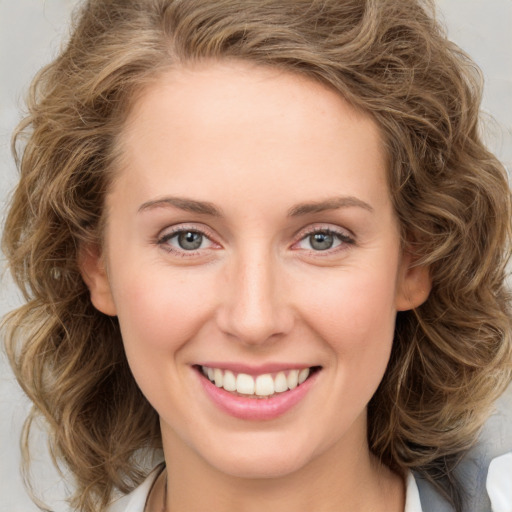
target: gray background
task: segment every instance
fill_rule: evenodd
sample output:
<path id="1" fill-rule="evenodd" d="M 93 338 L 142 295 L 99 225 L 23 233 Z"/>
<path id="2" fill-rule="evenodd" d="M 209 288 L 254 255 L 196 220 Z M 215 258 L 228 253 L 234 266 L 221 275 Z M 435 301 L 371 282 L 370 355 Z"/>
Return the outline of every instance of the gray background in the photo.
<path id="1" fill-rule="evenodd" d="M 4 215 L 7 198 L 16 181 L 16 171 L 13 165 L 9 147 L 10 134 L 17 123 L 23 110 L 23 97 L 33 73 L 56 54 L 67 31 L 67 20 L 78 0 L 0 0 L 0 219 Z M 485 140 L 512 173 L 512 0 L 437 0 L 442 16 L 447 24 L 450 37 L 469 53 L 483 70 L 486 80 L 483 109 L 489 115 L 484 123 Z M 34 512 L 38 510 L 28 498 L 19 475 L 19 437 L 22 423 L 28 409 L 27 401 L 14 381 L 2 352 L 0 358 L 0 512 Z M 56 512 L 67 510 L 61 497 L 65 494 L 65 484 L 51 465 L 45 450 L 45 435 L 37 432 L 34 443 L 38 447 L 34 470 L 39 491 Z M 6 275 L 0 283 L 0 317 L 20 303 L 18 294 Z M 0 264 L 3 271 L 3 259 Z"/>

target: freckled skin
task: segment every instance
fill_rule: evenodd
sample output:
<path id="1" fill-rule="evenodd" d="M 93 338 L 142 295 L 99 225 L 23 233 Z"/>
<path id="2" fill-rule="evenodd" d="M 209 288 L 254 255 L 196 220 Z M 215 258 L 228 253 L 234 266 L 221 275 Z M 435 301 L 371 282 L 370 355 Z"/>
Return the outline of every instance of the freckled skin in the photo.
<path id="1" fill-rule="evenodd" d="M 387 189 L 385 157 L 377 126 L 370 118 L 354 111 L 338 94 L 306 78 L 240 63 L 209 63 L 193 68 L 171 71 L 146 90 L 135 106 L 122 137 L 123 163 L 107 199 L 108 214 L 105 239 L 105 272 L 100 263 L 90 265 L 88 281 L 95 306 L 103 312 L 118 316 L 129 363 L 139 386 L 159 414 L 173 500 L 184 507 L 201 507 L 199 499 L 226 511 L 238 498 L 242 504 L 256 487 L 261 500 L 274 478 L 290 491 L 280 504 L 281 510 L 306 510 L 312 494 L 318 510 L 337 510 L 342 499 L 357 510 L 372 503 L 398 511 L 404 504 L 401 480 L 373 462 L 366 441 L 366 408 L 384 373 L 391 349 L 396 312 L 416 306 L 425 298 L 416 288 L 429 292 L 422 269 L 410 270 L 408 254 L 401 254 L 398 227 Z M 221 361 L 259 365 L 275 361 L 323 367 L 315 383 L 302 401 L 283 416 L 269 421 L 251 422 L 231 417 L 219 409 L 202 390 L 194 366 L 204 361 Z M 140 205 L 167 197 L 186 198 L 215 205 L 218 215 L 193 212 L 169 204 L 140 211 Z M 351 205 L 293 216 L 288 215 L 297 204 L 321 202 L 334 197 L 357 198 L 371 208 Z M 180 246 L 179 229 L 202 234 L 200 249 L 187 250 Z M 317 251 L 311 244 L 311 230 L 333 234 L 333 247 Z M 201 482 L 202 497 L 192 496 L 190 482 Z"/>

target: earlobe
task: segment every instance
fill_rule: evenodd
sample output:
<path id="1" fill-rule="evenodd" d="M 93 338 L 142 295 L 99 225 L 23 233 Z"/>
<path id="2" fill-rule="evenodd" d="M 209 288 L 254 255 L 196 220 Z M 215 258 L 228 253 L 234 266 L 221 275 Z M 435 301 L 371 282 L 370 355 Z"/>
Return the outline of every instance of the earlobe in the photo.
<path id="1" fill-rule="evenodd" d="M 112 296 L 110 284 L 100 249 L 97 245 L 92 246 L 81 247 L 79 253 L 79 259 L 78 263 L 82 277 L 90 292 L 91 302 L 98 311 L 110 316 L 116 316 L 117 312 Z"/>
<path id="2" fill-rule="evenodd" d="M 402 263 L 402 267 L 397 285 L 396 304 L 397 311 L 407 311 L 418 307 L 426 301 L 430 293 L 432 285 L 429 266 L 414 265 L 413 259 L 410 255 L 406 255 L 403 259 Z"/>

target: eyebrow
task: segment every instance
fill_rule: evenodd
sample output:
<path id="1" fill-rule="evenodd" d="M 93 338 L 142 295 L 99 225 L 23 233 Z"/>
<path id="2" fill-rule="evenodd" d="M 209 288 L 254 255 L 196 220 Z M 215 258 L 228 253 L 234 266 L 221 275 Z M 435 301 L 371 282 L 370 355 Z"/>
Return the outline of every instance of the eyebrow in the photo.
<path id="1" fill-rule="evenodd" d="M 374 212 L 373 206 L 353 196 L 344 196 L 342 197 L 337 197 L 331 198 L 317 202 L 303 203 L 297 205 L 291 208 L 288 212 L 288 216 L 293 217 L 316 213 L 320 213 L 328 210 L 332 210 L 349 207 L 357 207 L 362 208 L 372 213 Z"/>
<path id="2" fill-rule="evenodd" d="M 141 212 L 171 206 L 188 212 L 219 217 L 223 216 L 221 210 L 209 202 L 195 200 L 187 198 L 177 197 L 166 197 L 149 201 L 142 204 L 137 211 Z M 301 203 L 291 208 L 288 212 L 288 217 L 295 217 L 348 207 L 359 207 L 373 213 L 374 209 L 371 205 L 353 196 L 346 196 L 331 198 L 317 202 L 305 203 Z"/>
<path id="3" fill-rule="evenodd" d="M 207 202 L 178 197 L 165 197 L 163 198 L 154 200 L 143 203 L 138 210 L 140 212 L 171 206 L 188 212 L 219 217 L 221 216 L 221 211 L 211 203 Z"/>

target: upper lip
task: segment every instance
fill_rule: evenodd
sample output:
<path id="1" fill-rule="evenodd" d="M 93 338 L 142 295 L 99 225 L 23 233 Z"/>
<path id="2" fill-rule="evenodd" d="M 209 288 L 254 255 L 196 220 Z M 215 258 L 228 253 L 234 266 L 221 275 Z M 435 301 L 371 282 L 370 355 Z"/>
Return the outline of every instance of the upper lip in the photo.
<path id="1" fill-rule="evenodd" d="M 242 373 L 254 376 L 290 370 L 299 370 L 316 366 L 311 364 L 303 363 L 286 363 L 274 362 L 257 365 L 253 365 L 244 363 L 232 362 L 209 361 L 205 361 L 197 364 L 199 366 L 203 366 L 211 368 L 215 368 L 232 371 L 234 373 Z"/>

